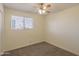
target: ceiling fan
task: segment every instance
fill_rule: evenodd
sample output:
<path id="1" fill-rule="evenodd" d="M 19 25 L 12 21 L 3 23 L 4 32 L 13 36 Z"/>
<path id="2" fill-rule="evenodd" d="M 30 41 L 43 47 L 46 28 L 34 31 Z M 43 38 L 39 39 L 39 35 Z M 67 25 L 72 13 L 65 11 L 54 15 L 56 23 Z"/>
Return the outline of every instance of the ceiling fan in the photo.
<path id="1" fill-rule="evenodd" d="M 36 8 L 39 14 L 46 14 L 51 13 L 52 7 L 53 9 L 53 4 L 51 3 L 37 3 L 36 5 L 35 3 L 35 8 Z"/>

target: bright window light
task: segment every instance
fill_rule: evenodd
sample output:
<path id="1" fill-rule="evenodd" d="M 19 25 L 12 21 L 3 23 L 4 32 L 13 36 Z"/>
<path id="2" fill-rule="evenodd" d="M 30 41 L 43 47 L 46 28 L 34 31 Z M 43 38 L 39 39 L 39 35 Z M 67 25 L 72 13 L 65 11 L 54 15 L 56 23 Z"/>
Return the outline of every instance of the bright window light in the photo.
<path id="1" fill-rule="evenodd" d="M 32 18 L 28 17 L 16 16 L 12 16 L 11 23 L 11 29 L 18 30 L 29 29 L 33 28 L 33 22 Z"/>

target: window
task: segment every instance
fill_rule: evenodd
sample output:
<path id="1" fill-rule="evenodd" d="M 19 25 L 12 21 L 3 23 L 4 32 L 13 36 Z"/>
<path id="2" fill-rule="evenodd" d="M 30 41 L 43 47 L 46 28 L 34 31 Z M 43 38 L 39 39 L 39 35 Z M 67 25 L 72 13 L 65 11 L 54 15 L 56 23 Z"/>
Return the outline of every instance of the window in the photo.
<path id="1" fill-rule="evenodd" d="M 28 17 L 15 16 L 12 16 L 11 23 L 11 28 L 15 30 L 19 30 L 17 29 L 21 30 L 25 29 L 29 29 L 33 28 L 33 22 L 32 18 Z"/>
<path id="2" fill-rule="evenodd" d="M 32 18 L 26 18 L 25 16 L 25 28 L 33 28 L 33 23 Z"/>

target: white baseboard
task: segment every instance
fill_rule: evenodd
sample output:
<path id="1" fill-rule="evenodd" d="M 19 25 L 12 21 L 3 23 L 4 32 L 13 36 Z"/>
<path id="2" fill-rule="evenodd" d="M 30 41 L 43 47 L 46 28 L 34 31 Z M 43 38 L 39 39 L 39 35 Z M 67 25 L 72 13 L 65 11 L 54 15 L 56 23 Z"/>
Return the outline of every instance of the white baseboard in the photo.
<path id="1" fill-rule="evenodd" d="M 28 44 L 23 45 L 15 47 L 8 49 L 4 50 L 5 52 L 8 51 L 20 48 L 28 46 L 39 43 L 43 42 L 45 41 L 38 41 L 34 42 L 31 42 Z"/>
<path id="2" fill-rule="evenodd" d="M 74 54 L 79 56 L 79 53 L 77 53 L 67 48 L 63 47 L 59 45 L 57 45 L 53 43 L 46 41 L 48 43 L 55 46 L 65 50 L 70 52 Z"/>
<path id="3" fill-rule="evenodd" d="M 2 52 L 1 51 L 0 56 L 4 54 L 4 52 Z"/>

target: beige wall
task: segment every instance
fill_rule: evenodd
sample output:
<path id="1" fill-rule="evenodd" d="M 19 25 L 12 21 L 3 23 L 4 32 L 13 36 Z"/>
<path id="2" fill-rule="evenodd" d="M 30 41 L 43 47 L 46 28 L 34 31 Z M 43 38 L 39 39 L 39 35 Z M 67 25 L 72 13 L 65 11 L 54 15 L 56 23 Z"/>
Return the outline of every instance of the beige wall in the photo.
<path id="1" fill-rule="evenodd" d="M 2 4 L 0 4 L 0 55 L 4 54 L 3 53 L 3 22 L 4 18 L 3 20 L 4 14 L 4 9 Z"/>
<path id="2" fill-rule="evenodd" d="M 26 46 L 32 44 L 40 42 L 44 40 L 44 36 L 43 38 L 44 34 L 44 17 L 40 15 L 34 14 L 33 13 L 31 14 L 32 13 L 23 12 L 11 9 L 7 8 L 5 8 L 5 49 L 4 47 L 5 51 L 14 49 Z M 11 17 L 12 15 L 21 16 L 28 16 L 33 18 L 34 24 L 34 28 L 29 30 L 27 29 L 21 31 L 17 31 L 11 30 L 11 23 L 10 25 L 11 21 Z"/>
<path id="3" fill-rule="evenodd" d="M 61 12 L 55 14 L 49 15 L 46 17 L 46 34 L 47 32 L 46 39 L 47 37 L 46 41 L 57 46 L 72 52 L 78 55 L 79 55 L 79 6 L 74 7 L 69 9 L 67 9 Z"/>

